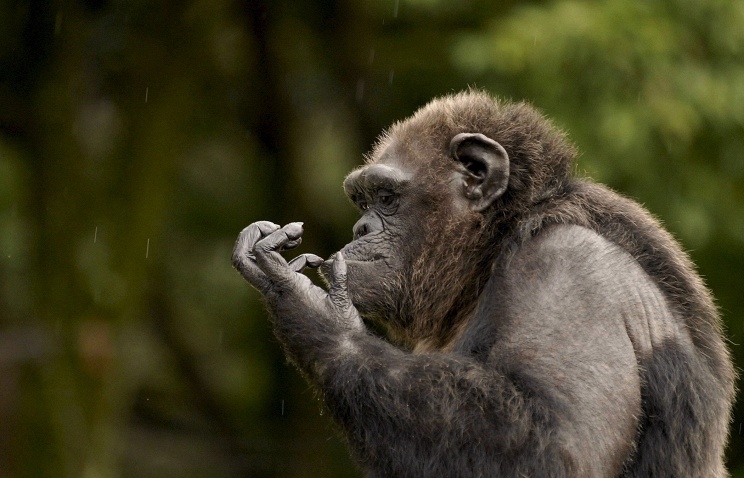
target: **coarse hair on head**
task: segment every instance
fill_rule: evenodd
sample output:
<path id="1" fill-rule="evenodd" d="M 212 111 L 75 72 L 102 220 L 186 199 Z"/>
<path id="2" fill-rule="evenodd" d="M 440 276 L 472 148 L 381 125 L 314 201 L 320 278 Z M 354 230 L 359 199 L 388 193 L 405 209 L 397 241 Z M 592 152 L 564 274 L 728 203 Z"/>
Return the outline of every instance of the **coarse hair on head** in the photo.
<path id="1" fill-rule="evenodd" d="M 394 146 L 413 161 L 425 163 L 423 183 L 436 187 L 443 173 L 452 167 L 449 146 L 451 139 L 459 133 L 480 133 L 500 143 L 509 155 L 510 165 L 509 187 L 501 200 L 495 202 L 494 207 L 502 208 L 508 203 L 519 206 L 527 206 L 551 194 L 570 178 L 576 151 L 565 134 L 533 106 L 525 102 L 511 102 L 497 98 L 482 90 L 471 89 L 437 98 L 424 105 L 408 118 L 392 125 L 378 140 L 368 158 L 368 162 L 375 162 L 389 147 Z"/>

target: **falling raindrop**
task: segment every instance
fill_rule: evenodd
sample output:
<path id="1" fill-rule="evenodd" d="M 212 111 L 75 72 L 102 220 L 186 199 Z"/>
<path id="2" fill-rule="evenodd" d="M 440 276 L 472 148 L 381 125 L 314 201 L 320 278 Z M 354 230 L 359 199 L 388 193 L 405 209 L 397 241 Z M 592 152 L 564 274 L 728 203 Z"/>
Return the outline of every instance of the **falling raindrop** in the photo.
<path id="1" fill-rule="evenodd" d="M 284 416 L 284 407 L 285 403 L 283 399 L 281 401 L 281 416 Z"/>
<path id="2" fill-rule="evenodd" d="M 375 55 L 375 50 L 373 47 L 370 51 L 369 62 L 370 65 L 372 65 L 374 61 Z"/>
<path id="3" fill-rule="evenodd" d="M 148 237 L 146 247 L 146 253 L 145 258 L 148 259 L 149 257 L 149 246 L 150 240 Z"/>
<path id="4" fill-rule="evenodd" d="M 97 229 L 98 229 L 96 226 L 94 233 L 94 243 L 98 242 L 97 241 Z"/>
<path id="5" fill-rule="evenodd" d="M 399 0 L 395 0 L 394 5 L 393 14 L 393 18 L 397 18 L 398 14 L 399 6 Z"/>
<path id="6" fill-rule="evenodd" d="M 148 101 L 149 91 L 149 87 L 146 87 L 145 98 L 145 103 L 149 102 Z"/>
<path id="7" fill-rule="evenodd" d="M 356 102 L 361 103 L 363 99 L 364 95 L 364 91 L 365 83 L 363 78 L 360 78 L 357 83 L 356 92 Z"/>
<path id="8" fill-rule="evenodd" d="M 388 82 L 391 86 L 392 85 L 394 77 L 394 69 L 391 69 L 389 73 Z"/>

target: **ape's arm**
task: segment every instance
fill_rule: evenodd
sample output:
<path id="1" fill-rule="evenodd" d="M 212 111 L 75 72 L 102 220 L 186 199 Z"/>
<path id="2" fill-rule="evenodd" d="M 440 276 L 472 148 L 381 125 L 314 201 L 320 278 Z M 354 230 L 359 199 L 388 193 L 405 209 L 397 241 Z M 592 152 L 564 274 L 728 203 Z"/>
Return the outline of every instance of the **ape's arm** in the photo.
<path id="1" fill-rule="evenodd" d="M 625 321 L 640 315 L 655 296 L 634 286 L 639 282 L 620 252 L 582 228 L 559 228 L 527 244 L 513 259 L 500 282 L 490 281 L 480 301 L 502 301 L 503 317 L 489 317 L 503 329 L 485 364 L 458 353 L 411 354 L 367 333 L 345 292 L 345 267 L 342 255 L 336 255 L 330 292 L 315 287 L 275 252 L 302 234 L 297 225 L 259 235 L 255 244 L 239 240 L 234 261 L 243 274 L 265 294 L 275 319 L 276 332 L 290 357 L 321 390 L 330 411 L 343 428 L 359 460 L 380 476 L 450 476 L 455 469 L 459 477 L 499 471 L 508 476 L 615 476 L 631 452 L 640 410 L 640 388 L 634 352 Z M 255 261 L 244 253 L 247 249 L 255 252 Z M 595 269 L 601 263 L 602 273 Z"/>

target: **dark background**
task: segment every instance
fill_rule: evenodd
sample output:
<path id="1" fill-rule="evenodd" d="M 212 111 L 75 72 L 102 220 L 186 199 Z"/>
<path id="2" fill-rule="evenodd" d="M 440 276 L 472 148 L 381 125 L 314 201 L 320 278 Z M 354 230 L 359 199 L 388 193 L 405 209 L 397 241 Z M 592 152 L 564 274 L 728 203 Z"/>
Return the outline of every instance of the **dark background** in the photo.
<path id="1" fill-rule="evenodd" d="M 582 152 L 577 171 L 637 199 L 664 221 L 691 254 L 718 299 L 737 364 L 742 364 L 744 265 L 744 2 L 711 0 L 606 1 L 366 0 L 20 1 L 0 0 L 0 477 L 359 477 L 312 391 L 284 361 L 256 293 L 230 268 L 230 250 L 239 231 L 254 220 L 305 221 L 306 235 L 301 251 L 327 256 L 350 238 L 356 213 L 343 196 L 340 183 L 385 126 L 408 115 L 432 97 L 475 86 L 504 97 L 531 101 L 567 130 Z M 736 405 L 727 460 L 733 476 L 744 477 L 743 407 Z"/>

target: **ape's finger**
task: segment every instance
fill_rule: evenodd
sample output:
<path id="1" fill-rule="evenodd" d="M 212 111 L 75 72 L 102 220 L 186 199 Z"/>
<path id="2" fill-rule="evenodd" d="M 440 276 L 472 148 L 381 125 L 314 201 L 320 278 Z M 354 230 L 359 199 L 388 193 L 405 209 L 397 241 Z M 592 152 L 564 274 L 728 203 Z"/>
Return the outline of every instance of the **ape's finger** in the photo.
<path id="1" fill-rule="evenodd" d="M 313 268 L 317 268 L 321 266 L 324 262 L 324 259 L 316 255 L 312 254 L 305 254 L 306 257 L 308 261 L 307 267 Z"/>
<path id="2" fill-rule="evenodd" d="M 281 247 L 282 252 L 283 251 L 292 249 L 300 245 L 302 241 L 301 237 L 295 240 L 292 240 L 288 242 Z"/>
<path id="3" fill-rule="evenodd" d="M 262 238 L 270 234 L 279 228 L 279 226 L 268 221 L 260 221 L 251 224 L 241 231 L 236 241 L 233 251 L 233 264 L 237 267 L 236 261 L 240 260 L 243 257 L 253 257 L 253 249 L 256 243 Z"/>
<path id="4" fill-rule="evenodd" d="M 245 228 L 240 234 L 239 239 L 244 241 L 246 247 L 252 252 L 255 245 L 260 239 L 267 236 L 280 228 L 280 226 L 274 223 L 267 221 L 258 221 Z"/>
<path id="5" fill-rule="evenodd" d="M 262 293 L 266 291 L 268 286 L 268 280 L 265 275 L 256 264 L 253 252 L 253 247 L 258 240 L 279 228 L 276 224 L 266 221 L 261 221 L 252 224 L 242 230 L 239 235 L 233 250 L 232 259 L 232 263 L 235 269 L 239 271 L 244 278 L 252 285 Z"/>
<path id="6" fill-rule="evenodd" d="M 269 279 L 280 283 L 293 281 L 294 277 L 294 271 L 289 268 L 286 261 L 277 251 L 281 250 L 286 244 L 295 242 L 301 237 L 303 230 L 301 222 L 295 222 L 286 225 L 270 234 L 257 242 L 253 250 L 258 266 L 265 273 Z"/>
<path id="7" fill-rule="evenodd" d="M 257 241 L 280 228 L 276 224 L 266 221 L 260 221 L 251 224 L 241 231 L 236 241 L 233 251 L 233 264 L 237 267 L 236 262 L 241 260 L 241 258 L 253 256 L 253 249 Z"/>
<path id="8" fill-rule="evenodd" d="M 254 253 L 261 251 L 276 251 L 281 250 L 288 246 L 293 247 L 299 244 L 303 231 L 303 222 L 292 222 L 274 231 L 270 234 L 258 241 L 254 247 Z"/>
<path id="9" fill-rule="evenodd" d="M 288 264 L 289 268 L 298 273 L 302 271 L 305 267 L 316 268 L 320 266 L 323 262 L 323 259 L 316 255 L 312 254 L 303 254 L 291 260 Z"/>
<path id="10" fill-rule="evenodd" d="M 343 254 L 339 251 L 334 256 L 331 272 L 329 292 L 329 297 L 334 304 L 343 310 L 350 308 L 352 306 L 348 296 L 347 283 L 347 266 Z"/>
<path id="11" fill-rule="evenodd" d="M 258 221 L 253 224 L 261 231 L 263 236 L 267 236 L 281 227 L 279 225 L 269 221 Z"/>

